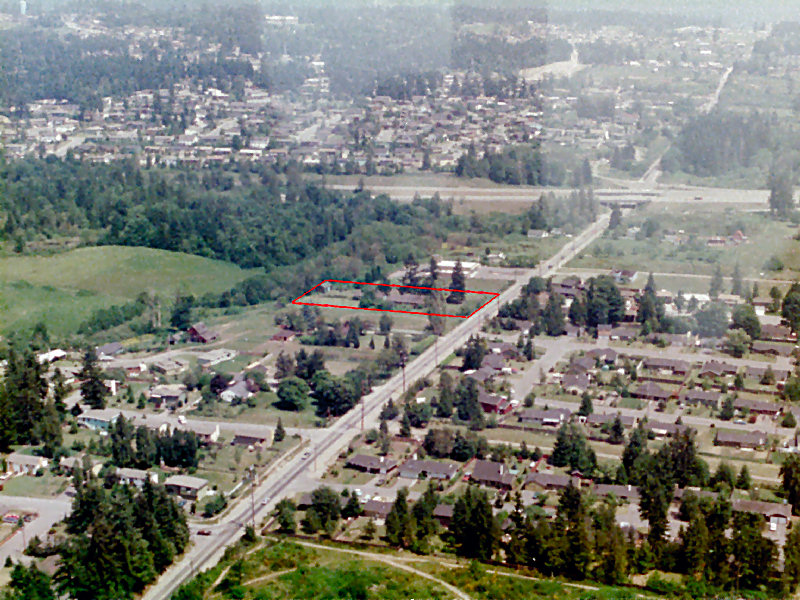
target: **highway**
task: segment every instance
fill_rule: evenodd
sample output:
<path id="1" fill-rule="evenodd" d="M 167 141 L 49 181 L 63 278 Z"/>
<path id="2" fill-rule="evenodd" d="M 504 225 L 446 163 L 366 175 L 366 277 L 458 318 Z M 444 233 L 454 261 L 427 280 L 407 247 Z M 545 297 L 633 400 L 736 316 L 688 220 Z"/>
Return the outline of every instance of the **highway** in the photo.
<path id="1" fill-rule="evenodd" d="M 343 416 L 311 442 L 310 454 L 306 457 L 297 456 L 279 464 L 275 469 L 253 493 L 256 523 L 268 513 L 280 497 L 303 491 L 308 482 L 308 474 L 319 466 L 323 467 L 343 450 L 354 435 L 361 431 L 362 413 L 366 429 L 377 426 L 380 409 L 389 399 L 402 393 L 404 377 L 401 371 L 363 398 L 363 406 L 358 406 Z M 608 224 L 609 214 L 604 214 L 549 259 L 536 268 L 523 271 L 511 286 L 483 310 L 440 338 L 435 346 L 430 347 L 407 365 L 405 371 L 405 381 L 412 382 L 433 372 L 437 365 L 435 359 L 446 357 L 464 344 L 470 336 L 480 332 L 485 321 L 495 316 L 500 306 L 516 298 L 532 276 L 550 276 L 603 233 Z M 167 598 L 184 582 L 196 572 L 212 566 L 221 556 L 225 548 L 238 540 L 251 516 L 251 503 L 245 495 L 223 518 L 219 525 L 204 528 L 212 531 L 212 535 L 207 537 L 193 536 L 195 543 L 181 560 L 164 573 L 144 594 L 144 600 L 162 600 Z"/>

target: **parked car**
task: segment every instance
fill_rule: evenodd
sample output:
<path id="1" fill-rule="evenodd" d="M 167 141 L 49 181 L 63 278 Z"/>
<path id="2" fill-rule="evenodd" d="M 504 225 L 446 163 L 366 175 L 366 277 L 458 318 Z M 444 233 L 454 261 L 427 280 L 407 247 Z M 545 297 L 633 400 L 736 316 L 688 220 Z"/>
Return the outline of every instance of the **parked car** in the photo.
<path id="1" fill-rule="evenodd" d="M 212 535 L 212 532 L 210 530 L 206 529 L 202 529 L 198 531 L 198 535 L 203 536 L 208 536 Z"/>

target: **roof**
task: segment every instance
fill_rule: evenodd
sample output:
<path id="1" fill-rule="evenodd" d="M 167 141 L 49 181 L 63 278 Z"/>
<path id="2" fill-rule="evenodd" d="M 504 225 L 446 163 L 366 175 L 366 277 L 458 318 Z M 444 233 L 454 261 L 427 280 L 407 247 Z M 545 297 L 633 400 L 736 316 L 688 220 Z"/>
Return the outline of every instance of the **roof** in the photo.
<path id="1" fill-rule="evenodd" d="M 747 409 L 752 411 L 777 413 L 781 411 L 782 407 L 776 403 L 740 397 L 734 400 L 733 405 L 735 409 Z"/>
<path id="2" fill-rule="evenodd" d="M 78 419 L 89 419 L 103 421 L 114 421 L 120 414 L 119 410 L 111 409 L 105 408 L 107 409 L 90 409 L 86 410 L 79 415 L 78 414 Z"/>
<path id="3" fill-rule="evenodd" d="M 785 369 L 779 369 L 769 366 L 746 366 L 746 374 L 748 377 L 760 379 L 764 376 L 768 369 L 770 368 L 775 376 L 776 381 L 782 381 L 787 379 L 789 375 L 789 371 Z"/>
<path id="4" fill-rule="evenodd" d="M 149 477 L 148 471 L 132 468 L 126 468 L 116 468 L 116 475 L 121 478 L 134 479 L 139 479 L 143 480 Z"/>
<path id="5" fill-rule="evenodd" d="M 506 367 L 506 362 L 500 354 L 489 353 L 484 357 L 480 367 L 485 367 L 490 368 L 494 370 L 501 370 Z"/>
<path id="6" fill-rule="evenodd" d="M 123 351 L 124 347 L 120 342 L 112 342 L 96 347 L 96 351 L 98 355 L 102 354 L 108 356 L 118 354 Z"/>
<path id="7" fill-rule="evenodd" d="M 513 484 L 515 477 L 507 472 L 506 464 L 483 460 L 477 460 L 472 470 L 471 478 L 479 482 L 497 483 L 504 485 L 509 485 Z"/>
<path id="8" fill-rule="evenodd" d="M 544 487 L 555 487 L 557 488 L 568 487 L 569 483 L 574 480 L 570 475 L 553 473 L 535 472 L 528 475 L 525 480 L 525 485 L 530 484 L 538 485 Z"/>
<path id="9" fill-rule="evenodd" d="M 454 506 L 447 504 L 438 504 L 435 508 L 433 512 L 433 517 L 444 518 L 452 518 L 454 511 Z"/>
<path id="10" fill-rule="evenodd" d="M 779 516 L 789 519 L 791 518 L 791 505 L 787 504 L 747 500 L 732 500 L 732 510 L 736 512 L 744 512 L 760 514 L 766 517 Z"/>
<path id="11" fill-rule="evenodd" d="M 363 509 L 365 513 L 370 513 L 386 517 L 391 511 L 393 504 L 392 502 L 373 500 L 369 500 L 364 505 Z"/>
<path id="12" fill-rule="evenodd" d="M 21 465 L 27 465 L 38 466 L 47 462 L 47 459 L 40 456 L 36 456 L 24 454 L 16 452 L 13 452 L 6 457 L 7 462 L 10 462 Z"/>
<path id="13" fill-rule="evenodd" d="M 358 454 L 348 458 L 346 465 L 370 470 L 379 469 L 391 469 L 397 466 L 397 462 L 391 459 L 387 459 L 383 457 L 368 455 Z"/>
<path id="14" fill-rule="evenodd" d="M 645 359 L 643 364 L 644 368 L 652 370 L 667 370 L 667 369 L 675 371 L 688 372 L 691 368 L 691 364 L 685 361 L 669 359 L 657 357 L 650 357 Z"/>
<path id="15" fill-rule="evenodd" d="M 598 496 L 607 496 L 612 494 L 618 498 L 634 501 L 638 501 L 640 497 L 638 489 L 634 486 L 628 485 L 598 484 L 593 487 L 594 494 Z"/>
<path id="16" fill-rule="evenodd" d="M 672 392 L 670 390 L 666 390 L 662 388 L 657 384 L 653 382 L 646 382 L 638 386 L 632 395 L 639 397 L 650 397 L 658 399 L 668 399 L 672 396 Z"/>
<path id="17" fill-rule="evenodd" d="M 707 361 L 702 367 L 700 372 L 703 373 L 710 372 L 718 375 L 725 374 L 733 374 L 738 371 L 738 367 L 730 364 L 717 361 Z"/>
<path id="18" fill-rule="evenodd" d="M 722 398 L 722 394 L 723 393 L 711 390 L 707 391 L 700 389 L 690 389 L 681 393 L 680 398 L 685 399 L 702 402 L 717 402 Z"/>
<path id="19" fill-rule="evenodd" d="M 405 472 L 413 472 L 418 475 L 424 472 L 430 476 L 433 473 L 445 476 L 451 478 L 455 475 L 458 470 L 459 466 L 451 462 L 441 462 L 430 460 L 421 460 L 413 459 L 406 462 L 400 469 Z"/>
<path id="20" fill-rule="evenodd" d="M 566 389 L 575 388 L 582 390 L 588 389 L 589 385 L 589 377 L 583 374 L 576 374 L 572 373 L 564 376 L 562 380 L 562 387 Z"/>
<path id="21" fill-rule="evenodd" d="M 561 422 L 569 418 L 571 414 L 570 410 L 565 408 L 549 409 L 528 408 L 528 409 L 523 410 L 518 414 L 519 420 L 532 421 L 540 421 L 551 420 Z"/>
<path id="22" fill-rule="evenodd" d="M 202 478 L 184 475 L 173 475 L 165 480 L 164 483 L 167 486 L 173 486 L 184 487 L 194 489 L 200 489 L 208 485 L 208 481 Z"/>
<path id="23" fill-rule="evenodd" d="M 635 418 L 631 416 L 609 413 L 592 413 L 586 417 L 586 423 L 592 425 L 602 425 L 606 423 L 613 423 L 616 418 L 619 418 L 623 426 L 630 427 L 635 424 Z"/>
<path id="24" fill-rule="evenodd" d="M 751 431 L 726 431 L 718 430 L 716 434 L 716 442 L 723 444 L 737 444 L 757 446 L 764 445 L 767 441 L 767 434 L 760 431 L 749 432 Z"/>
<path id="25" fill-rule="evenodd" d="M 647 429 L 656 433 L 660 431 L 666 432 L 668 434 L 674 434 L 691 428 L 681 424 L 660 422 L 658 421 L 647 421 L 643 426 Z"/>

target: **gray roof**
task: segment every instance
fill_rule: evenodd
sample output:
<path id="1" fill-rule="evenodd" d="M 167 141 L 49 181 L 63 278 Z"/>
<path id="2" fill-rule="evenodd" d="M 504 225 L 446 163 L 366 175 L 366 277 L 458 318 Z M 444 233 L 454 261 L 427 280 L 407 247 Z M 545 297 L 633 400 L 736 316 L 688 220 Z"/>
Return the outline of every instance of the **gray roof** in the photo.
<path id="1" fill-rule="evenodd" d="M 168 486 L 176 486 L 197 489 L 201 489 L 208 485 L 208 481 L 202 478 L 184 475 L 173 475 L 165 480 L 164 484 Z"/>

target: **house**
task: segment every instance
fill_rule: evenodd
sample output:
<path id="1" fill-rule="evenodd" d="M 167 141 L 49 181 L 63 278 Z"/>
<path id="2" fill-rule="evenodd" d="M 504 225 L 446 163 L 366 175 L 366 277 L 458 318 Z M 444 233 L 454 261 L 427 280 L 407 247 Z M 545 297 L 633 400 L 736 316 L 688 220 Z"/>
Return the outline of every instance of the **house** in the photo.
<path id="1" fill-rule="evenodd" d="M 684 334 L 656 333 L 652 334 L 646 339 L 651 343 L 659 344 L 660 343 L 671 346 L 690 347 L 696 346 L 699 340 L 697 335 L 688 332 Z"/>
<path id="2" fill-rule="evenodd" d="M 679 397 L 680 402 L 687 405 L 701 405 L 718 410 L 722 397 L 722 393 L 713 390 L 705 391 L 701 389 L 691 389 L 681 393 Z"/>
<path id="3" fill-rule="evenodd" d="M 596 366 L 596 362 L 594 358 L 589 356 L 585 356 L 583 357 L 573 359 L 569 364 L 567 373 L 576 374 L 586 374 L 594 371 Z"/>
<path id="4" fill-rule="evenodd" d="M 268 444 L 268 438 L 264 436 L 251 435 L 239 434 L 235 434 L 230 445 L 257 448 L 265 448 Z"/>
<path id="5" fill-rule="evenodd" d="M 590 383 L 589 376 L 582 374 L 568 373 L 570 374 L 565 375 L 561 383 L 562 387 L 565 391 L 574 395 L 582 394 L 588 390 Z"/>
<path id="6" fill-rule="evenodd" d="M 513 408 L 507 397 L 487 393 L 482 387 L 479 391 L 478 400 L 483 411 L 487 413 L 500 414 L 506 414 Z"/>
<path id="7" fill-rule="evenodd" d="M 717 431 L 714 444 L 720 446 L 739 448 L 758 449 L 764 447 L 767 443 L 767 434 L 759 431 Z"/>
<path id="8" fill-rule="evenodd" d="M 188 423 L 188 422 L 180 426 L 185 430 L 194 432 L 200 444 L 209 445 L 207 444 L 216 443 L 219 438 L 220 433 L 219 424 L 215 423 L 194 422 Z"/>
<path id="9" fill-rule="evenodd" d="M 393 291 L 387 296 L 387 301 L 397 304 L 415 307 L 423 306 L 426 302 L 425 297 L 420 295 L 400 293 Z"/>
<path id="10" fill-rule="evenodd" d="M 100 430 L 107 431 L 119 417 L 120 412 L 112 409 L 89 409 L 77 416 L 77 422 L 79 426 L 83 426 L 92 430 Z"/>
<path id="11" fill-rule="evenodd" d="M 528 423 L 538 426 L 559 427 L 571 417 L 571 411 L 567 409 L 542 409 L 530 408 L 522 411 L 518 414 L 518 418 L 521 423 Z"/>
<path id="12" fill-rule="evenodd" d="M 610 340 L 611 333 L 613 329 L 613 326 L 609 324 L 601 324 L 597 326 L 597 337 L 598 341 L 602 341 L 607 342 Z"/>
<path id="13" fill-rule="evenodd" d="M 364 516 L 372 518 L 385 519 L 391 511 L 394 502 L 375 500 L 373 499 L 366 502 L 363 507 L 363 512 Z"/>
<path id="14" fill-rule="evenodd" d="M 240 380 L 234 383 L 220 394 L 220 397 L 223 401 L 231 403 L 236 402 L 240 402 L 253 396 L 253 392 L 249 388 L 247 381 L 243 380 Z"/>
<path id="15" fill-rule="evenodd" d="M 508 359 L 512 359 L 519 356 L 519 351 L 515 345 L 507 342 L 489 342 L 488 347 L 489 351 L 494 354 L 498 354 Z"/>
<path id="16" fill-rule="evenodd" d="M 639 327 L 623 326 L 619 326 L 611 329 L 609 333 L 609 339 L 616 341 L 631 341 L 636 339 L 639 334 Z"/>
<path id="17" fill-rule="evenodd" d="M 731 508 L 735 512 L 743 512 L 762 515 L 770 524 L 783 525 L 788 523 L 791 519 L 791 515 L 792 505 L 784 503 L 777 503 L 758 501 L 733 499 Z"/>
<path id="18" fill-rule="evenodd" d="M 637 272 L 632 270 L 622 269 L 612 269 L 611 275 L 617 283 L 623 283 L 630 282 L 636 276 Z"/>
<path id="19" fill-rule="evenodd" d="M 774 418 L 781 412 L 782 407 L 776 403 L 738 397 L 733 402 L 734 409 L 741 411 L 745 411 L 755 414 L 765 415 Z"/>
<path id="20" fill-rule="evenodd" d="M 412 459 L 403 464 L 399 469 L 399 473 L 400 477 L 415 479 L 422 478 L 443 480 L 448 481 L 454 477 L 458 471 L 460 465 L 450 462 L 441 462 L 430 460 L 422 460 Z"/>
<path id="21" fill-rule="evenodd" d="M 17 452 L 13 452 L 6 457 L 6 472 L 16 475 L 35 475 L 41 469 L 45 469 L 48 465 L 48 458 L 23 454 Z"/>
<path id="22" fill-rule="evenodd" d="M 202 353 L 197 355 L 197 361 L 199 366 L 206 368 L 234 359 L 239 353 L 235 350 L 221 348 Z"/>
<path id="23" fill-rule="evenodd" d="M 124 485 L 133 485 L 136 487 L 141 489 L 148 480 L 155 484 L 158 484 L 158 474 L 154 472 L 153 473 L 143 470 L 132 468 L 117 468 L 115 472 L 115 476 L 118 482 Z"/>
<path id="24" fill-rule="evenodd" d="M 491 369 L 495 371 L 501 371 L 506 368 L 506 364 L 504 359 L 501 355 L 493 353 L 488 353 L 483 359 L 481 364 L 481 368 Z"/>
<path id="25" fill-rule="evenodd" d="M 552 490 L 560 490 L 568 487 L 571 481 L 574 487 L 580 487 L 581 479 L 565 474 L 538 472 L 533 472 L 528 474 L 523 485 L 526 488 L 532 488 L 539 491 Z"/>
<path id="26" fill-rule="evenodd" d="M 745 372 L 746 378 L 754 379 L 760 382 L 762 381 L 769 370 L 772 371 L 776 384 L 781 384 L 785 383 L 789 376 L 789 371 L 784 369 L 776 369 L 770 366 L 763 367 L 759 366 L 747 366 Z"/>
<path id="27" fill-rule="evenodd" d="M 190 327 L 187 332 L 189 335 L 192 342 L 207 344 L 214 341 L 218 338 L 217 334 L 209 330 L 207 326 L 202 322 L 198 322 Z"/>
<path id="28" fill-rule="evenodd" d="M 67 353 L 60 349 L 54 349 L 47 352 L 38 354 L 37 357 L 37 362 L 40 364 L 48 364 L 59 360 L 67 357 Z"/>
<path id="29" fill-rule="evenodd" d="M 593 493 L 599 497 L 604 497 L 612 495 L 618 499 L 633 503 L 638 503 L 640 498 L 638 490 L 636 486 L 629 485 L 597 484 L 592 489 Z"/>
<path id="30" fill-rule="evenodd" d="M 85 455 L 81 454 L 81 455 L 72 456 L 70 457 L 62 456 L 59 461 L 59 465 L 65 474 L 71 475 L 77 467 L 84 468 L 84 459 Z M 88 463 L 88 470 L 92 475 L 97 476 L 102 468 L 103 462 L 97 459 L 90 459 Z"/>
<path id="31" fill-rule="evenodd" d="M 796 347 L 794 344 L 789 344 L 780 342 L 758 341 L 753 341 L 751 348 L 752 352 L 758 354 L 762 354 L 787 357 L 792 355 Z"/>
<path id="32" fill-rule="evenodd" d="M 615 365 L 620 357 L 618 352 L 610 348 L 600 348 L 591 350 L 586 353 L 586 356 L 597 362 L 603 363 L 607 365 Z"/>
<path id="33" fill-rule="evenodd" d="M 454 506 L 449 504 L 438 504 L 435 508 L 433 512 L 433 517 L 444 527 L 448 527 L 452 519 L 454 512 Z"/>
<path id="34" fill-rule="evenodd" d="M 486 367 L 481 367 L 480 369 L 467 371 L 463 374 L 468 377 L 475 380 L 477 382 L 482 384 L 494 378 L 497 374 L 497 372 L 490 368 Z"/>
<path id="35" fill-rule="evenodd" d="M 155 361 L 151 364 L 151 369 L 155 372 L 170 376 L 179 374 L 187 369 L 189 365 L 188 361 L 175 358 L 162 358 Z"/>
<path id="36" fill-rule="evenodd" d="M 647 357 L 642 364 L 643 368 L 650 371 L 657 371 L 663 374 L 669 374 L 685 376 L 691 372 L 692 368 L 691 364 L 685 361 L 654 357 Z"/>
<path id="37" fill-rule="evenodd" d="M 397 462 L 382 456 L 376 456 L 357 454 L 347 460 L 346 466 L 364 472 L 384 475 L 392 471 L 398 467 Z"/>
<path id="38" fill-rule="evenodd" d="M 636 423 L 635 417 L 609 413 L 602 414 L 600 413 L 592 413 L 586 417 L 585 423 L 589 426 L 594 427 L 601 427 L 606 424 L 612 424 L 618 417 L 624 428 L 629 428 L 634 427 Z"/>
<path id="39" fill-rule="evenodd" d="M 123 352 L 124 348 L 120 342 L 113 342 L 96 347 L 96 353 L 99 360 L 104 361 L 112 360 L 113 357 Z"/>
<path id="40" fill-rule="evenodd" d="M 515 476 L 509 473 L 504 463 L 500 463 L 484 460 L 476 460 L 470 478 L 477 483 L 488 486 L 503 489 L 511 489 L 515 480 Z"/>
<path id="41" fill-rule="evenodd" d="M 699 372 L 699 377 L 721 377 L 729 375 L 735 375 L 739 368 L 730 364 L 717 361 L 709 361 L 704 363 Z"/>
<path id="42" fill-rule="evenodd" d="M 645 382 L 637 387 L 633 392 L 631 396 L 642 399 L 657 401 L 668 401 L 672 396 L 672 392 L 663 388 L 654 382 Z"/>
<path id="43" fill-rule="evenodd" d="M 150 400 L 154 402 L 157 408 L 160 408 L 162 404 L 171 409 L 177 408 L 182 405 L 186 398 L 186 391 L 184 386 L 179 384 L 166 384 L 159 385 L 150 390 L 149 395 Z"/>
<path id="44" fill-rule="evenodd" d="M 296 337 L 297 333 L 293 331 L 289 330 L 283 330 L 271 336 L 271 341 L 286 342 L 293 340 Z"/>
<path id="45" fill-rule="evenodd" d="M 786 326 L 781 325 L 761 324 L 761 334 L 759 339 L 764 341 L 779 342 L 797 342 L 797 337 L 796 333 L 792 332 L 791 328 Z"/>
<path id="46" fill-rule="evenodd" d="M 689 429 L 688 427 L 680 424 L 672 423 L 667 423 L 655 421 L 648 421 L 643 424 L 643 426 L 646 430 L 653 433 L 655 437 L 659 438 L 677 434 Z"/>
<path id="47" fill-rule="evenodd" d="M 174 475 L 167 478 L 164 483 L 165 487 L 168 492 L 182 497 L 188 499 L 196 500 L 201 498 L 207 493 L 211 493 L 208 489 L 208 481 L 202 478 L 184 475 Z"/>

